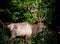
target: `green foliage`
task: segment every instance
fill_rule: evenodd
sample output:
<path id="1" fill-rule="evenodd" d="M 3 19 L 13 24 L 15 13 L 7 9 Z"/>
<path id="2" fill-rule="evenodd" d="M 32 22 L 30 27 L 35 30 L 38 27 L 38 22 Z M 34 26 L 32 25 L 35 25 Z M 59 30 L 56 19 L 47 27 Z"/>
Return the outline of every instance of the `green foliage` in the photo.
<path id="1" fill-rule="evenodd" d="M 0 44 L 7 44 L 8 38 L 8 36 L 4 33 L 0 32 Z"/>

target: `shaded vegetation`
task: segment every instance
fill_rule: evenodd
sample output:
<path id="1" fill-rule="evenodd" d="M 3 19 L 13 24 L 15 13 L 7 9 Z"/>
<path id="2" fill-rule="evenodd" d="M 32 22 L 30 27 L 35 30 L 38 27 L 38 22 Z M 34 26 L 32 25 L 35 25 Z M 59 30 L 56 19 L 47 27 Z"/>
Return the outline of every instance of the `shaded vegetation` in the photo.
<path id="1" fill-rule="evenodd" d="M 15 23 L 18 23 L 18 22 L 29 22 L 29 23 L 35 23 L 35 20 L 31 17 L 31 14 L 29 13 L 28 9 L 26 8 L 31 7 L 32 8 L 32 10 L 36 9 L 37 8 L 38 9 L 38 15 L 37 12 L 34 12 L 35 18 L 40 17 L 40 16 L 45 16 L 46 15 L 45 20 L 43 22 L 47 26 L 47 29 L 43 30 L 43 32 L 39 33 L 36 36 L 31 37 L 29 40 L 30 40 L 30 42 L 31 44 L 57 44 L 57 40 L 59 39 L 57 37 L 59 37 L 58 31 L 59 32 L 59 29 L 60 29 L 59 27 L 60 27 L 60 25 L 59 25 L 59 20 L 56 20 L 60 18 L 60 16 L 58 12 L 56 12 L 57 11 L 55 6 L 56 6 L 56 3 L 55 0 L 0 0 L 0 44 L 7 44 L 7 41 L 8 41 L 10 34 L 9 30 L 5 28 L 5 25 L 9 24 L 9 23 L 14 23 L 15 22 Z M 14 38 L 12 42 L 13 42 L 13 44 L 17 44 L 17 43 L 23 44 L 23 39 L 22 38 L 15 38 L 15 39 Z M 33 6 L 33 3 L 35 4 L 35 7 Z M 37 8 L 37 6 L 39 7 Z M 58 13 L 57 15 L 56 13 Z M 36 8 L 35 8 L 36 7 Z"/>

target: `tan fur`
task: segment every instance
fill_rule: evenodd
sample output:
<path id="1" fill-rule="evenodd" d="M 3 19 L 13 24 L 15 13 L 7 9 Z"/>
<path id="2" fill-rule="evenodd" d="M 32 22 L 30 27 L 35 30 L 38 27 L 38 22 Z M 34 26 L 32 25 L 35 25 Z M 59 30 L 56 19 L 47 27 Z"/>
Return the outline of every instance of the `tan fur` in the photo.
<path id="1" fill-rule="evenodd" d="M 26 36 L 31 36 L 32 32 L 31 28 L 32 30 L 31 25 L 28 24 L 30 23 L 24 22 L 22 23 L 13 23 L 8 25 L 8 29 L 9 27 L 10 31 L 15 30 L 15 31 L 17 35 L 15 36 L 23 36 L 28 35 Z"/>

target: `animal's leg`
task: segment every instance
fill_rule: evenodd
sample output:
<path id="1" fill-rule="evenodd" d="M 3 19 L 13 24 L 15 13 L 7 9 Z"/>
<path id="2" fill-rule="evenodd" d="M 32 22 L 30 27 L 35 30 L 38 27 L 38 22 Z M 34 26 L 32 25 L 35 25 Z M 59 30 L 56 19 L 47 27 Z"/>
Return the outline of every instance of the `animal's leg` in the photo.
<path id="1" fill-rule="evenodd" d="M 24 44 L 30 44 L 28 40 L 28 37 L 26 35 L 24 38 Z"/>
<path id="2" fill-rule="evenodd" d="M 12 39 L 16 37 L 15 32 L 11 32 L 11 36 L 9 40 L 8 39 L 8 44 L 11 44 Z"/>
<path id="3" fill-rule="evenodd" d="M 9 40 L 8 39 L 8 44 L 11 44 L 12 39 L 16 37 L 16 33 L 15 30 L 12 30 L 11 32 L 11 36 Z"/>
<path id="4" fill-rule="evenodd" d="M 8 44 L 13 44 L 11 42 L 14 37 L 15 39 L 15 36 L 11 36 L 9 40 L 8 39 Z"/>
<path id="5" fill-rule="evenodd" d="M 27 40 L 27 44 L 30 44 L 29 40 L 28 42 Z"/>
<path id="6" fill-rule="evenodd" d="M 24 44 L 27 44 L 27 36 L 25 34 L 24 40 Z"/>

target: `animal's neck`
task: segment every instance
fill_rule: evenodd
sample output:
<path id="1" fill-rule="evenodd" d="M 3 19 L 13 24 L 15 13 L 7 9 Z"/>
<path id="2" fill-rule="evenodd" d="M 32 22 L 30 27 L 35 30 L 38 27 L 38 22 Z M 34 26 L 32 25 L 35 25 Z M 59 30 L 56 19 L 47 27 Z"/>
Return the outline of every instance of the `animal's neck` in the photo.
<path id="1" fill-rule="evenodd" d="M 34 24 L 32 28 L 32 35 L 37 35 L 35 34 L 39 33 L 39 29 L 38 25 Z"/>

